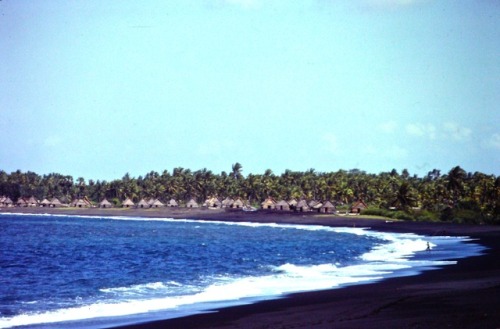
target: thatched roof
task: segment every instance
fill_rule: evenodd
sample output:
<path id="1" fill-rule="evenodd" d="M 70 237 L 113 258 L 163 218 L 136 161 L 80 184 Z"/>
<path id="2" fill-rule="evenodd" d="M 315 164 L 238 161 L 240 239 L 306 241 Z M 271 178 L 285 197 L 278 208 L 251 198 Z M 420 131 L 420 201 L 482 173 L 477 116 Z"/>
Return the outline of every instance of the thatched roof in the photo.
<path id="1" fill-rule="evenodd" d="M 99 206 L 102 208 L 112 208 L 114 205 L 111 203 L 105 198 L 100 202 Z"/>
<path id="2" fill-rule="evenodd" d="M 165 206 L 162 202 L 157 199 L 156 198 L 153 202 L 152 204 L 151 202 L 151 207 L 156 208 L 163 207 Z"/>
<path id="3" fill-rule="evenodd" d="M 284 200 L 280 200 L 275 206 L 277 210 L 285 211 L 290 210 L 290 206 L 288 202 Z"/>
<path id="4" fill-rule="evenodd" d="M 39 203 L 43 206 L 47 206 L 50 205 L 50 201 L 49 200 L 45 198 L 46 199 L 44 199 Z"/>
<path id="5" fill-rule="evenodd" d="M 197 202 L 193 199 L 190 199 L 186 205 L 187 208 L 198 208 L 199 206 Z"/>
<path id="6" fill-rule="evenodd" d="M 265 200 L 265 201 L 261 203 L 261 207 L 264 209 L 275 209 L 276 203 L 276 202 L 273 198 L 269 197 Z"/>
<path id="7" fill-rule="evenodd" d="M 6 197 L 3 201 L 4 204 L 7 205 L 12 205 L 13 203 L 13 201 L 8 197 Z"/>
<path id="8" fill-rule="evenodd" d="M 137 207 L 138 208 L 148 208 L 150 207 L 148 203 L 148 202 L 145 201 L 145 199 L 142 199 L 138 202 Z"/>
<path id="9" fill-rule="evenodd" d="M 242 199 L 238 197 L 233 203 L 232 206 L 234 208 L 243 208 L 245 204 L 242 200 Z"/>
<path id="10" fill-rule="evenodd" d="M 87 207 L 91 207 L 91 205 L 90 201 L 85 198 L 81 198 L 79 199 L 75 199 L 71 204 L 72 207 L 76 207 L 80 208 Z"/>
<path id="11" fill-rule="evenodd" d="M 299 211 L 308 211 L 310 208 L 306 200 L 304 198 L 297 203 L 296 208 Z"/>
<path id="12" fill-rule="evenodd" d="M 172 198 L 173 199 L 171 199 L 167 202 L 167 206 L 170 207 L 178 207 L 178 204 L 176 200 Z"/>
<path id="13" fill-rule="evenodd" d="M 26 200 L 27 204 L 31 206 L 35 206 L 38 205 L 39 202 L 32 196 Z"/>
<path id="14" fill-rule="evenodd" d="M 23 198 L 19 198 L 16 203 L 19 206 L 26 206 L 27 204 L 26 200 Z"/>
<path id="15" fill-rule="evenodd" d="M 131 207 L 135 206 L 134 202 L 129 198 L 125 198 L 127 199 L 124 202 L 123 200 L 122 207 Z"/>
<path id="16" fill-rule="evenodd" d="M 327 213 L 334 212 L 336 209 L 335 205 L 334 205 L 329 201 L 325 201 L 327 202 L 324 202 L 320 209 L 320 212 Z"/>
<path id="17" fill-rule="evenodd" d="M 231 207 L 231 206 L 234 202 L 233 198 L 227 197 L 222 201 L 222 206 L 223 208 L 227 208 Z"/>
<path id="18" fill-rule="evenodd" d="M 54 198 L 51 199 L 50 204 L 51 207 L 57 207 L 62 205 L 62 204 L 59 199 L 58 199 L 54 197 Z"/>
<path id="19" fill-rule="evenodd" d="M 291 206 L 295 206 L 299 203 L 298 202 L 296 199 L 292 198 L 292 199 L 288 201 L 288 204 Z"/>
<path id="20" fill-rule="evenodd" d="M 216 197 L 211 197 L 213 198 L 209 198 L 204 202 L 203 206 L 211 208 L 219 208 L 222 206 L 222 202 Z"/>

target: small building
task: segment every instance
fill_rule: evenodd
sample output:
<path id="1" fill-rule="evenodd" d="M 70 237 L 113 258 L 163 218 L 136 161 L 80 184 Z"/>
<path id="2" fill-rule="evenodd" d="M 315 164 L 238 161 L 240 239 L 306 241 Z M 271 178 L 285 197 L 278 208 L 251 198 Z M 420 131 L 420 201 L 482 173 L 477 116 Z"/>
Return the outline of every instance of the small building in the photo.
<path id="1" fill-rule="evenodd" d="M 244 206 L 245 205 L 241 198 L 238 197 L 233 203 L 231 207 L 235 209 L 242 209 Z"/>
<path id="2" fill-rule="evenodd" d="M 357 214 L 361 213 L 361 211 L 368 208 L 368 207 L 364 201 L 362 200 L 360 200 L 356 202 L 351 206 L 350 212 L 351 210 L 351 213 L 355 213 Z"/>
<path id="3" fill-rule="evenodd" d="M 13 206 L 13 202 L 9 197 L 5 196 L 1 196 L 0 199 L 0 206 L 7 207 L 11 207 Z"/>
<path id="4" fill-rule="evenodd" d="M 150 207 L 148 203 L 145 199 L 142 199 L 138 202 L 137 207 L 138 208 L 148 208 Z"/>
<path id="5" fill-rule="evenodd" d="M 186 203 L 186 207 L 189 208 L 198 208 L 199 206 L 199 205 L 193 198 L 191 199 Z"/>
<path id="6" fill-rule="evenodd" d="M 276 204 L 275 209 L 281 211 L 288 211 L 290 210 L 290 206 L 288 202 L 284 200 L 281 200 Z"/>
<path id="7" fill-rule="evenodd" d="M 20 207 L 27 207 L 28 205 L 25 199 L 23 198 L 19 198 L 16 203 L 17 206 Z"/>
<path id="8" fill-rule="evenodd" d="M 323 205 L 319 208 L 319 212 L 322 213 L 335 213 L 336 209 L 335 205 L 334 205 L 329 201 L 327 201 L 322 204 Z"/>
<path id="9" fill-rule="evenodd" d="M 160 208 L 165 206 L 160 200 L 156 199 L 151 203 L 150 207 L 153 208 Z"/>
<path id="10" fill-rule="evenodd" d="M 306 200 L 305 199 L 301 199 L 297 204 L 296 207 L 296 211 L 301 212 L 305 212 L 310 211 L 310 208 Z"/>
<path id="11" fill-rule="evenodd" d="M 298 203 L 298 201 L 294 198 L 293 198 L 289 200 L 288 203 L 290 207 L 291 210 L 295 210 Z"/>
<path id="12" fill-rule="evenodd" d="M 113 204 L 109 202 L 105 197 L 100 203 L 99 206 L 101 208 L 112 208 L 113 206 Z"/>
<path id="13" fill-rule="evenodd" d="M 176 200 L 172 198 L 173 199 L 171 199 L 167 202 L 167 206 L 170 207 L 177 207 L 179 206 L 177 201 Z"/>
<path id="14" fill-rule="evenodd" d="M 273 198 L 269 197 L 265 200 L 265 201 L 261 203 L 261 208 L 263 209 L 270 210 L 274 210 L 276 207 L 276 202 Z"/>
<path id="15" fill-rule="evenodd" d="M 85 198 L 81 198 L 73 200 L 71 204 L 70 203 L 71 207 L 82 208 L 90 208 L 92 205 L 88 199 L 84 197 Z"/>
<path id="16" fill-rule="evenodd" d="M 50 206 L 50 202 L 49 200 L 45 198 L 46 199 L 44 199 L 40 202 L 40 206 L 43 207 L 48 207 Z"/>
<path id="17" fill-rule="evenodd" d="M 26 200 L 27 206 L 30 207 L 37 207 L 39 205 L 39 201 L 32 196 Z"/>
<path id="18" fill-rule="evenodd" d="M 54 197 L 55 198 L 52 198 L 50 202 L 49 207 L 54 208 L 63 206 L 62 205 L 62 204 L 59 199 Z"/>
<path id="19" fill-rule="evenodd" d="M 125 198 L 127 199 L 122 203 L 122 207 L 127 208 L 134 207 L 135 205 L 133 201 L 129 198 Z"/>
<path id="20" fill-rule="evenodd" d="M 227 197 L 222 201 L 222 208 L 232 208 L 232 206 L 234 202 L 233 198 Z"/>
<path id="21" fill-rule="evenodd" d="M 222 206 L 222 202 L 216 197 L 210 197 L 212 198 L 208 198 L 204 203 L 203 206 L 209 208 L 221 208 Z"/>

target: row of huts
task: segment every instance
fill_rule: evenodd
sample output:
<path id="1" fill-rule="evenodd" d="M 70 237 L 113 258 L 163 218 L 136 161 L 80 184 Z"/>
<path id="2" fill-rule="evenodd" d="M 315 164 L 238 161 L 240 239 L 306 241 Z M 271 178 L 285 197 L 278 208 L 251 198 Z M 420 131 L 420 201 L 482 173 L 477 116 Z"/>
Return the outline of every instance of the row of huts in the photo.
<path id="1" fill-rule="evenodd" d="M 261 209 L 273 211 L 291 211 L 302 212 L 337 213 L 336 205 L 329 201 L 322 201 L 301 199 L 281 200 L 277 201 L 273 198 L 269 197 L 261 203 Z M 15 204 L 9 197 L 0 196 L 0 207 L 11 207 L 15 206 L 22 207 L 64 207 L 89 208 L 93 207 L 106 208 L 112 208 L 116 206 L 105 198 L 96 206 L 86 197 L 75 199 L 70 204 L 63 204 L 57 198 L 47 199 L 38 202 L 34 197 L 26 198 L 19 198 Z M 256 210 L 240 198 L 233 199 L 229 197 L 222 199 L 215 197 L 209 197 L 204 203 L 200 204 L 194 199 L 190 199 L 185 205 L 186 208 L 200 208 L 200 207 L 212 209 L 222 208 L 229 209 L 241 209 L 245 210 L 249 209 Z M 133 202 L 130 198 L 126 198 L 122 203 L 121 207 L 126 208 L 151 208 L 174 207 L 179 207 L 179 203 L 173 198 L 165 203 L 156 198 L 142 199 L 138 203 Z M 358 201 L 351 206 L 350 213 L 359 213 L 368 206 L 362 201 Z"/>

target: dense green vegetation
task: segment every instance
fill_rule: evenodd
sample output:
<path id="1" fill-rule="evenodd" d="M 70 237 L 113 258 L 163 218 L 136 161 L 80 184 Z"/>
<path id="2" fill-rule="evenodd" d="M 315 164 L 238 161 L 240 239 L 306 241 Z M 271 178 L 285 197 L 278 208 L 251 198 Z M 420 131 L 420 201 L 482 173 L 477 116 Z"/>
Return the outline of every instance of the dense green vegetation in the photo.
<path id="1" fill-rule="evenodd" d="M 414 220 L 435 220 L 480 223 L 500 223 L 500 177 L 484 174 L 479 172 L 468 173 L 458 166 L 443 174 L 435 168 L 424 177 L 413 176 L 405 169 L 400 173 L 394 170 L 373 175 L 357 169 L 347 171 L 341 170 L 334 172 L 317 172 L 313 169 L 302 172 L 288 170 L 278 175 L 267 169 L 263 174 L 249 174 L 243 177 L 241 164 L 235 163 L 229 171 L 216 174 L 206 168 L 195 171 L 183 168 L 174 168 L 172 172 L 166 170 L 161 173 L 152 171 L 143 176 L 132 177 L 127 173 L 120 179 L 111 181 L 89 180 L 80 177 L 75 180 L 71 176 L 54 173 L 41 176 L 33 172 L 25 172 L 17 171 L 10 174 L 0 170 L 0 195 L 7 195 L 14 201 L 21 197 L 34 196 L 39 199 L 55 197 L 66 203 L 77 197 L 87 196 L 90 200 L 97 202 L 105 197 L 117 205 L 128 196 L 135 202 L 142 198 L 154 197 L 166 200 L 173 198 L 182 202 L 194 197 L 198 201 L 203 201 L 211 196 L 230 197 L 240 197 L 256 205 L 269 196 L 279 199 L 303 198 L 321 200 L 328 200 L 347 205 L 357 200 L 362 200 L 370 206 L 364 213 L 389 217 Z"/>

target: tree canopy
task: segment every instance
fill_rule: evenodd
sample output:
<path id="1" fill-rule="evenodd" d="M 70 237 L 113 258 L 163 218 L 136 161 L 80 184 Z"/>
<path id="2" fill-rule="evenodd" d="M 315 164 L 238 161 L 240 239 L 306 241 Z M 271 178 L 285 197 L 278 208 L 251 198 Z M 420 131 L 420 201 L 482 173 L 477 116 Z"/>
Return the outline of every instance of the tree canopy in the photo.
<path id="1" fill-rule="evenodd" d="M 464 217 L 463 221 L 470 221 L 500 223 L 500 177 L 477 172 L 469 174 L 459 166 L 454 167 L 446 174 L 442 175 L 441 170 L 435 169 L 423 177 L 413 176 L 404 168 L 400 175 L 396 169 L 376 174 L 370 174 L 358 169 L 340 170 L 333 172 L 318 172 L 312 168 L 304 172 L 288 170 L 280 174 L 276 174 L 269 168 L 262 174 L 253 174 L 243 175 L 243 166 L 237 162 L 227 171 L 217 174 L 205 168 L 194 171 L 181 167 L 173 168 L 172 172 L 164 170 L 161 174 L 152 170 L 143 176 L 133 177 L 127 172 L 122 178 L 110 181 L 89 179 L 79 177 L 75 180 L 69 175 L 54 173 L 40 175 L 33 172 L 22 172 L 18 170 L 9 174 L 0 169 L 0 196 L 4 195 L 16 200 L 21 197 L 33 196 L 38 199 L 57 197 L 65 203 L 84 196 L 96 203 L 105 198 L 119 204 L 128 197 L 136 202 L 143 198 L 175 199 L 184 202 L 192 198 L 200 202 L 212 196 L 236 198 L 240 197 L 254 204 L 259 203 L 268 197 L 287 200 L 304 198 L 334 202 L 338 205 L 349 204 L 357 200 L 362 200 L 372 208 L 381 209 L 396 209 L 408 212 L 418 208 L 438 215 L 441 220 L 453 220 L 460 216 Z"/>

